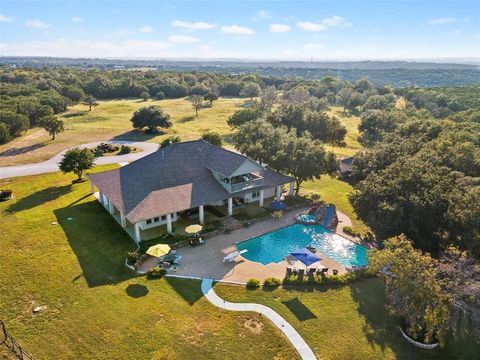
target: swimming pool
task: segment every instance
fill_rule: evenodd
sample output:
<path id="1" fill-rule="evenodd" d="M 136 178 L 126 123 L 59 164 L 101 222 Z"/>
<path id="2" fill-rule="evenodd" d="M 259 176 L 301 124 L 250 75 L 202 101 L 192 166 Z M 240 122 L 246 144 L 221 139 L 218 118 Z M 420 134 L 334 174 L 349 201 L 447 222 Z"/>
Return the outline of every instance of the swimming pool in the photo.
<path id="1" fill-rule="evenodd" d="M 307 214 L 299 214 L 297 218 L 298 220 L 303 222 L 306 223 L 314 223 L 316 221 L 316 217 L 315 215 Z"/>
<path id="2" fill-rule="evenodd" d="M 310 225 L 294 224 L 249 240 L 237 244 L 237 250 L 249 250 L 242 255 L 246 259 L 264 264 L 281 261 L 293 251 L 308 246 L 313 246 L 320 252 L 329 258 L 347 267 L 352 266 L 362 266 L 367 265 L 367 249 L 348 240 L 338 235 L 319 225 Z"/>

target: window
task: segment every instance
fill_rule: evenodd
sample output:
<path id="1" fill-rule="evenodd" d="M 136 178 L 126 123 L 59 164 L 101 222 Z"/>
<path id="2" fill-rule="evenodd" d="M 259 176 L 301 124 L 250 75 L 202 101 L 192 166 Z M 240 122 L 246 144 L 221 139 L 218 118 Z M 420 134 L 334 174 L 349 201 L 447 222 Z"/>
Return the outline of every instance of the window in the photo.
<path id="1" fill-rule="evenodd" d="M 164 216 L 161 216 L 161 220 L 164 221 L 166 220 L 166 215 L 162 215 Z"/>
<path id="2" fill-rule="evenodd" d="M 151 224 L 152 222 L 152 220 L 151 219 L 147 219 L 146 222 L 146 224 Z"/>
<path id="3" fill-rule="evenodd" d="M 260 196 L 260 192 L 258 190 L 257 192 L 253 192 L 251 195 L 252 198 L 258 198 Z"/>
<path id="4" fill-rule="evenodd" d="M 159 217 L 156 217 L 152 220 L 155 222 L 159 222 L 160 221 Z"/>

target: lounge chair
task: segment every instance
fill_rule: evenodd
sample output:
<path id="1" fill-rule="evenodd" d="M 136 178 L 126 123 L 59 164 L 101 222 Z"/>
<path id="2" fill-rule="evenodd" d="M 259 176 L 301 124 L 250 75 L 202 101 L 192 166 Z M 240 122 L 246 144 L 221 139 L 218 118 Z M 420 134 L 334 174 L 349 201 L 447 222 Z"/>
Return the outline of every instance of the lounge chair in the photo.
<path id="1" fill-rule="evenodd" d="M 240 251 L 237 250 L 232 252 L 228 254 L 223 258 L 223 262 L 234 262 L 236 257 L 245 253 L 249 250 L 246 249 L 244 249 Z"/>
<path id="2" fill-rule="evenodd" d="M 333 269 L 332 273 L 333 271 L 333 275 L 338 275 L 338 270 L 337 269 Z"/>
<path id="3" fill-rule="evenodd" d="M 325 276 L 328 272 L 329 268 L 326 267 L 322 269 L 322 272 Z"/>
<path id="4" fill-rule="evenodd" d="M 304 276 L 305 274 L 305 269 L 301 268 L 301 270 L 300 268 L 298 272 L 298 276 L 301 280 Z"/>
<path id="5" fill-rule="evenodd" d="M 309 274 L 311 275 L 316 274 L 314 273 L 318 270 L 315 268 L 309 268 Z"/>

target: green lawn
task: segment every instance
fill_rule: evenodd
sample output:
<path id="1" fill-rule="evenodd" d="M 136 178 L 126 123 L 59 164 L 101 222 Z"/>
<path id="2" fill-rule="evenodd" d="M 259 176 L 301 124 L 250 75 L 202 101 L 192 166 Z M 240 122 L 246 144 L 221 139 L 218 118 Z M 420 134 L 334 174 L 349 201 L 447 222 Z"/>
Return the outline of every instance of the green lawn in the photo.
<path id="1" fill-rule="evenodd" d="M 416 359 L 473 359 L 479 356 L 480 346 L 469 343 L 463 343 L 453 344 L 443 350 L 436 350 L 430 351 L 420 350 L 407 343 L 398 330 L 398 322 L 389 316 L 385 308 L 385 297 L 382 283 L 378 279 L 371 278 L 358 281 L 346 286 L 332 287 L 326 287 L 319 290 L 311 290 L 303 292 L 281 289 L 270 291 L 259 290 L 251 291 L 246 290 L 242 287 L 234 287 L 221 284 L 217 284 L 214 288 L 218 295 L 233 302 L 255 302 L 264 304 L 274 309 L 296 328 L 315 352 L 318 358 L 324 360 L 403 359 L 407 360 Z"/>
<path id="2" fill-rule="evenodd" d="M 253 314 L 224 312 L 212 306 L 202 296 L 199 283 L 194 281 L 166 279 L 148 282 L 144 277 L 135 277 L 124 265 L 126 251 L 135 247 L 121 228 L 89 194 L 89 183 L 71 184 L 73 177 L 55 173 L 0 181 L 0 188 L 13 188 L 15 200 L 0 203 L 0 316 L 14 337 L 39 359 L 215 359 L 255 357 L 261 354 L 268 358 L 290 359 L 297 357 L 295 351 L 277 330 L 268 322 Z M 32 315 L 32 309 L 37 306 L 47 306 L 40 314 Z"/>

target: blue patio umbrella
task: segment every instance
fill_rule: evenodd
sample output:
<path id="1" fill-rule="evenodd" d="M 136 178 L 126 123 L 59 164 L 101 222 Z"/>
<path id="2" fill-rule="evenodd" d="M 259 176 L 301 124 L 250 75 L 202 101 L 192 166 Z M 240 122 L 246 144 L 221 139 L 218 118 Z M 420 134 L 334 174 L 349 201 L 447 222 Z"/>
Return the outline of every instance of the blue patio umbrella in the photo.
<path id="1" fill-rule="evenodd" d="M 295 251 L 290 254 L 307 266 L 311 265 L 312 264 L 321 260 L 322 259 L 309 250 L 305 248 L 303 248 Z"/>
<path id="2" fill-rule="evenodd" d="M 272 201 L 270 205 L 269 204 L 270 209 L 279 210 L 283 210 L 287 208 L 287 205 L 284 203 L 280 201 Z"/>

